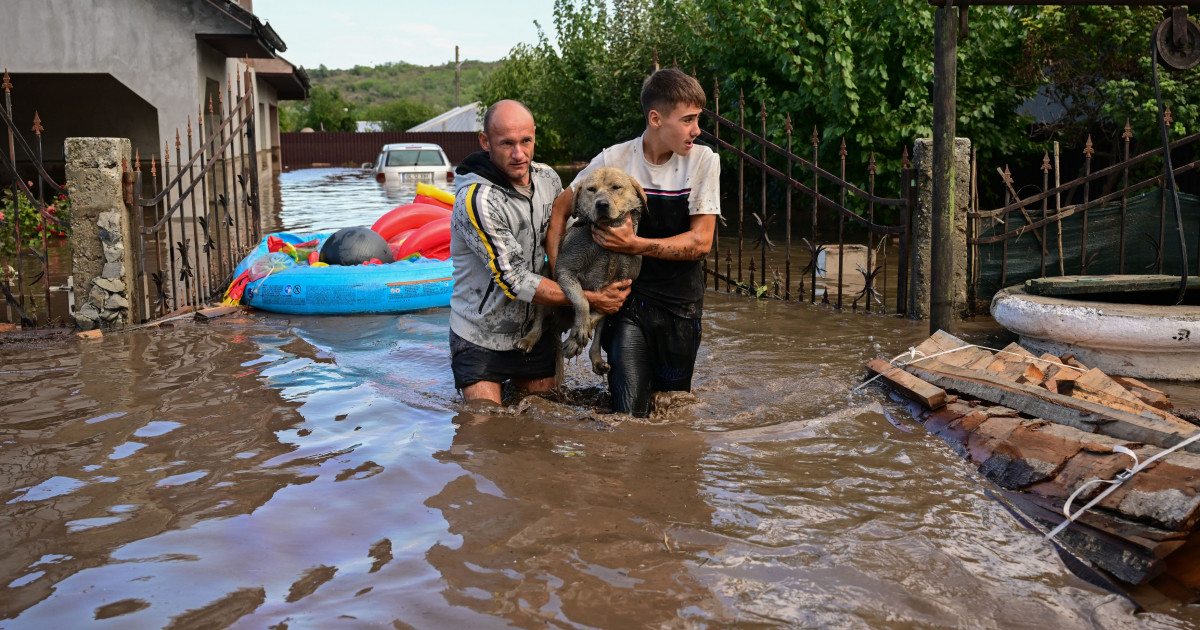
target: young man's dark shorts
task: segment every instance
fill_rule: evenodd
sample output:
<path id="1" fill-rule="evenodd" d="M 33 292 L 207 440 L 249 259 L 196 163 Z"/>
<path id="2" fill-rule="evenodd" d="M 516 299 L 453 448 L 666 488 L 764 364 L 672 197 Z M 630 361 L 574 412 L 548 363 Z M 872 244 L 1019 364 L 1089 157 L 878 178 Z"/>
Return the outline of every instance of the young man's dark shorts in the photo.
<path id="1" fill-rule="evenodd" d="M 668 310 L 636 298 L 630 298 L 618 312 L 606 318 L 602 338 L 602 345 L 613 368 L 608 377 L 614 412 L 626 413 L 639 417 L 649 417 L 653 391 L 690 391 L 696 357 L 701 340 L 701 319 L 680 317 Z"/>
<path id="2" fill-rule="evenodd" d="M 533 380 L 555 376 L 556 349 L 553 335 L 545 334 L 528 354 L 518 349 L 499 351 L 485 348 L 460 337 L 451 330 L 449 334 L 449 345 L 451 356 L 451 364 L 456 388 L 460 390 L 482 381 L 502 383 L 507 380 Z"/>

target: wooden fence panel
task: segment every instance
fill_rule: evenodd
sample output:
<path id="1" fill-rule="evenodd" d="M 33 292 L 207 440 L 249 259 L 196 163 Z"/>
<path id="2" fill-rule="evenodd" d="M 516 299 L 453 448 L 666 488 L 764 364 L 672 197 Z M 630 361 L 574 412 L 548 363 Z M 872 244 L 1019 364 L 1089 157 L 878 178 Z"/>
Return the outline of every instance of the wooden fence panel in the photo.
<path id="1" fill-rule="evenodd" d="M 470 153 L 480 150 L 478 134 L 474 132 L 291 132 L 280 134 L 282 169 L 291 170 L 321 166 L 359 166 L 365 163 L 373 163 L 383 145 L 391 143 L 434 143 L 440 145 L 445 151 L 452 164 L 457 165 Z"/>

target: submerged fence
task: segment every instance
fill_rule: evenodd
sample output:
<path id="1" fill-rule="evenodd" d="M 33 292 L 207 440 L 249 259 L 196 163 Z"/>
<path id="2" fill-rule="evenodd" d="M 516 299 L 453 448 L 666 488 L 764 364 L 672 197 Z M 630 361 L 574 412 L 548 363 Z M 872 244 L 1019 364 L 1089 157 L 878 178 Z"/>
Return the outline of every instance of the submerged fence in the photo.
<path id="1" fill-rule="evenodd" d="M 282 168 L 286 170 L 324 166 L 350 166 L 357 167 L 365 163 L 374 163 L 383 145 L 393 143 L 434 143 L 442 147 L 451 163 L 457 166 L 468 154 L 481 150 L 477 132 L 289 132 L 280 134 Z"/>
<path id="2" fill-rule="evenodd" d="M 8 143 L 6 152 L 0 152 L 0 167 L 4 175 L 0 180 L 11 180 L 11 187 L 0 195 L 3 202 L 0 206 L 0 298 L 4 300 L 3 321 L 29 327 L 64 322 L 67 315 L 66 299 L 57 303 L 51 299 L 51 292 L 61 288 L 51 286 L 51 237 L 57 250 L 66 246 L 65 236 L 70 227 L 64 215 L 69 203 L 67 189 L 53 180 L 43 166 L 42 122 L 35 111 L 31 129 L 35 137 L 32 147 L 12 120 L 12 84 L 7 70 L 3 75 L 4 104 L 0 111 L 0 119 L 5 127 Z M 21 161 L 29 163 L 33 180 L 25 180 L 18 167 L 18 157 Z"/>
<path id="3" fill-rule="evenodd" d="M 725 164 L 736 163 L 736 216 L 727 208 L 723 213 L 724 227 L 718 226 L 711 255 L 704 262 L 714 290 L 791 301 L 823 302 L 839 309 L 849 306 L 854 311 L 906 314 L 911 242 L 910 220 L 915 202 L 914 173 L 906 147 L 893 164 L 899 177 L 900 197 L 883 197 L 876 194 L 876 176 L 879 164 L 871 152 L 865 173 L 856 175 L 863 188 L 848 181 L 846 144 L 843 137 L 838 153 L 837 175 L 821 167 L 820 148 L 824 140 L 813 126 L 810 160 L 793 152 L 793 129 L 790 114 L 784 115 L 784 147 L 769 141 L 767 122 L 769 118 L 765 103 L 760 106 L 758 132 L 746 127 L 745 96 L 739 91 L 736 123 L 720 114 L 720 88 L 714 88 L 713 109 L 701 110 L 712 129 L 701 129 L 701 136 L 726 157 Z M 782 257 L 771 237 L 782 212 Z M 748 236 L 758 251 L 757 263 L 746 242 Z M 794 237 L 799 235 L 802 246 L 793 253 Z M 757 234 L 747 235 L 747 217 Z M 799 204 L 793 204 L 793 193 L 800 193 Z M 758 185 L 757 195 L 746 187 Z M 880 220 L 886 214 L 891 217 L 890 223 Z"/>
<path id="4" fill-rule="evenodd" d="M 989 178 L 1003 189 L 1004 206 L 991 210 L 979 210 L 977 201 L 968 215 L 969 287 L 976 310 L 982 313 L 997 290 L 1038 277 L 1072 275 L 1147 274 L 1179 274 L 1182 269 L 1173 205 L 1166 187 L 1162 144 L 1154 142 L 1149 150 L 1134 154 L 1134 136 L 1128 122 L 1103 167 L 1097 168 L 1097 152 L 1089 135 L 1081 152 L 1080 177 L 1062 184 L 1059 152 L 1057 143 L 1042 157 L 1040 182 L 1018 184 L 1007 166 Z M 1197 155 L 1199 132 L 1170 142 L 1173 168 L 1180 194 L 1187 261 L 1192 274 L 1199 274 L 1200 198 L 1196 194 L 1196 161 L 1184 158 Z M 980 181 L 986 181 L 975 164 L 972 169 Z M 1166 109 L 1166 122 L 1171 123 L 1170 108 Z"/>

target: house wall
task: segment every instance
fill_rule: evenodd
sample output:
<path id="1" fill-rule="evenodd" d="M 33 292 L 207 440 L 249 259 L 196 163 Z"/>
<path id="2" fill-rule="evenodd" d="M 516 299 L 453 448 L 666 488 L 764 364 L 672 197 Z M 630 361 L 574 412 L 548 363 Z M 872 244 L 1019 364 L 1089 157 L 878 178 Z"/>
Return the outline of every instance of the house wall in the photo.
<path id="1" fill-rule="evenodd" d="M 196 40 L 195 33 L 237 33 L 245 30 L 207 3 L 148 0 L 40 0 L 36 2 L 6 3 L 5 16 L 0 23 L 0 64 L 12 73 L 108 75 L 157 112 L 155 137 L 151 140 L 143 130 L 132 134 L 115 121 L 116 117 L 126 115 L 120 104 L 109 97 L 109 92 L 88 93 L 83 99 L 64 102 L 53 118 L 42 116 L 50 124 L 62 124 L 67 116 L 91 115 L 92 126 L 85 135 L 119 137 L 138 136 L 136 146 L 144 155 L 149 147 L 140 146 L 144 140 L 155 147 L 154 153 L 161 153 L 163 140 L 174 141 L 175 128 L 185 133 L 188 115 L 194 118 L 204 91 L 206 77 L 223 78 L 224 59 L 219 53 Z M 100 105 L 118 114 L 81 114 Z M 197 81 L 180 81 L 180 76 L 197 76 Z M 51 153 L 61 155 L 61 141 Z M 20 95 L 15 101 L 32 95 Z"/>

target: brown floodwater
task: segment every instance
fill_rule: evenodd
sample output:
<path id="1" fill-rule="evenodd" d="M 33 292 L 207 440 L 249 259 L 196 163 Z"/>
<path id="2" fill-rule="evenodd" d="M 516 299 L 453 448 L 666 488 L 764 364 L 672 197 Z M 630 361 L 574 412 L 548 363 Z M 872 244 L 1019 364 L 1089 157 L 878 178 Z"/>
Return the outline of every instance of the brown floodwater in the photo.
<path id="1" fill-rule="evenodd" d="M 987 482 L 879 388 L 853 392 L 870 357 L 897 355 L 926 336 L 927 324 L 883 316 L 834 313 L 824 307 L 735 298 L 709 291 L 694 393 L 665 401 L 655 417 L 642 421 L 605 414 L 602 382 L 579 360 L 568 364 L 565 397 L 517 399 L 503 409 L 469 409 L 456 396 L 449 370 L 446 309 L 397 316 L 291 317 L 262 313 L 114 334 L 94 342 L 0 347 L 0 628 L 234 628 L 751 627 L 1187 628 L 1200 626 L 1200 610 L 1162 602 L 1135 616 L 1123 600 L 1072 576 L 1042 537 L 1025 529 L 987 494 Z M 314 230 L 327 225 L 289 223 L 290 186 L 324 179 L 301 173 L 283 175 L 281 225 Z M 362 194 L 387 209 L 397 203 L 364 186 Z"/>

